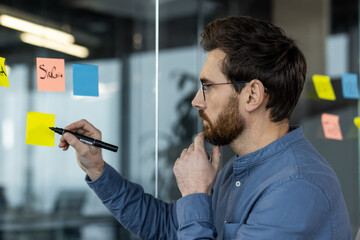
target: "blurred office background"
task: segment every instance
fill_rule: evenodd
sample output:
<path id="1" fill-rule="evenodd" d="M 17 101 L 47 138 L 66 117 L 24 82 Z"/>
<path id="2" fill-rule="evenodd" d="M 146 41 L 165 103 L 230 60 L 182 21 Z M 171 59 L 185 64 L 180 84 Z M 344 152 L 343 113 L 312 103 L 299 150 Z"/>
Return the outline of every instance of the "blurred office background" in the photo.
<path id="1" fill-rule="evenodd" d="M 299 43 L 308 61 L 308 75 L 304 91 L 291 121 L 302 125 L 306 135 L 333 167 L 341 182 L 355 237 L 359 224 L 359 133 L 352 120 L 358 115 L 358 100 L 343 99 L 341 89 L 341 74 L 346 73 L 359 74 L 359 0 L 159 0 L 159 19 L 156 23 L 156 0 L 102 0 L 32 0 L 0 0 L 0 56 L 5 58 L 11 88 L 0 87 L 0 240 L 82 239 L 86 240 L 138 239 L 119 225 L 85 183 L 83 171 L 77 166 L 74 149 L 64 152 L 59 148 L 25 145 L 26 116 L 29 111 L 56 114 L 56 127 L 63 127 L 75 121 L 85 118 L 102 131 L 104 141 L 120 146 L 118 154 L 103 150 L 104 159 L 127 178 L 142 185 L 147 193 L 151 193 L 166 201 L 176 200 L 180 196 L 172 171 L 173 164 L 183 148 L 188 146 L 194 137 L 202 128 L 195 109 L 191 109 L 191 100 L 200 86 L 198 77 L 207 54 L 198 46 L 203 26 L 215 19 L 233 15 L 244 15 L 270 21 L 280 26 Z M 33 42 L 30 36 L 12 28 L 3 21 L 6 15 L 73 34 L 74 44 L 87 48 L 77 53 L 67 42 L 64 50 L 54 50 L 44 46 L 44 39 Z M 35 57 L 65 58 L 66 92 L 37 92 Z M 72 63 L 94 64 L 99 66 L 100 97 L 84 97 L 74 96 L 72 90 Z M 317 99 L 311 79 L 313 74 L 330 74 L 337 98 L 336 102 Z M 344 140 L 340 141 L 325 139 L 321 123 L 321 116 L 323 112 L 339 115 Z M 223 164 L 232 156 L 231 149 L 223 147 Z M 156 48 L 156 24 L 159 24 L 159 40 Z M 159 50 L 158 62 L 156 56 L 157 46 Z M 60 135 L 55 138 L 57 146 Z M 158 65 L 158 80 L 156 70 Z"/>

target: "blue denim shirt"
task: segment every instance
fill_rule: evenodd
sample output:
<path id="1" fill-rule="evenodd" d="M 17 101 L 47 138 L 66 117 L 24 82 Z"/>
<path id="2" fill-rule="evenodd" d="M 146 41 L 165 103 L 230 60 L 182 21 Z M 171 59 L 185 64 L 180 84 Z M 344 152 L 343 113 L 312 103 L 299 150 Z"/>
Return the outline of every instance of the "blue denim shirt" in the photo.
<path id="1" fill-rule="evenodd" d="M 144 193 L 141 187 L 124 179 L 110 166 L 106 165 L 103 174 L 95 181 L 87 180 L 89 185 L 118 220 L 125 227 L 143 239 L 239 239 L 243 240 L 290 239 L 302 239 L 351 240 L 351 230 L 348 213 L 337 177 L 328 164 L 304 137 L 301 128 L 293 129 L 288 134 L 259 150 L 243 156 L 235 157 L 229 161 L 219 174 L 215 183 L 212 196 L 205 194 L 193 194 L 182 198 L 170 204 L 164 202 Z"/>

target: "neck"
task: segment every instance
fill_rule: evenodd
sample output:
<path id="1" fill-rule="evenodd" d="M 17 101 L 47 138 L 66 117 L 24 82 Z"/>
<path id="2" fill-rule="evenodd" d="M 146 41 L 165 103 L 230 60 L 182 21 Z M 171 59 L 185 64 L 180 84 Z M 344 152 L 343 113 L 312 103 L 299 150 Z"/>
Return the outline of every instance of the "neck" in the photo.
<path id="1" fill-rule="evenodd" d="M 288 120 L 284 120 L 280 122 L 275 123 L 268 120 L 263 119 L 249 123 L 248 123 L 242 134 L 229 145 L 235 153 L 239 156 L 245 155 L 256 151 L 266 146 L 280 138 L 285 135 L 289 132 L 289 124 Z"/>

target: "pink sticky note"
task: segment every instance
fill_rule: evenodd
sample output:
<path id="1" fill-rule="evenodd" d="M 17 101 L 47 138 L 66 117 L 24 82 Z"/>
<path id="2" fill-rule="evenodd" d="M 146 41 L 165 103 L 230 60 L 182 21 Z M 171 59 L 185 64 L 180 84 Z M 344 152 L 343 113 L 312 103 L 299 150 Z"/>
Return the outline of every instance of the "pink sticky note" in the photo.
<path id="1" fill-rule="evenodd" d="M 321 117 L 321 120 L 325 136 L 325 138 L 339 140 L 343 140 L 343 135 L 342 137 L 341 129 L 339 123 L 339 116 L 325 113 L 323 113 Z"/>
<path id="2" fill-rule="evenodd" d="M 65 91 L 65 63 L 64 59 L 41 58 L 36 58 L 37 81 L 38 85 L 38 90 L 41 91 Z"/>

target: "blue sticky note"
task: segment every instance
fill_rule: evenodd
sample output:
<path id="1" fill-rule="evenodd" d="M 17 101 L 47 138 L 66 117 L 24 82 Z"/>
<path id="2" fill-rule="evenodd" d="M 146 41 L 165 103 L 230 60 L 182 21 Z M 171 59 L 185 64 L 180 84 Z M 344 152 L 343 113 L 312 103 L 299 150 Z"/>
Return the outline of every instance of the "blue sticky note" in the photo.
<path id="1" fill-rule="evenodd" d="M 73 94 L 75 95 L 90 96 L 99 96 L 99 92 L 98 71 L 98 66 L 81 64 L 73 64 Z"/>
<path id="2" fill-rule="evenodd" d="M 343 96 L 344 98 L 359 99 L 358 79 L 358 75 L 356 74 L 352 74 L 348 73 L 342 75 L 342 88 Z"/>

